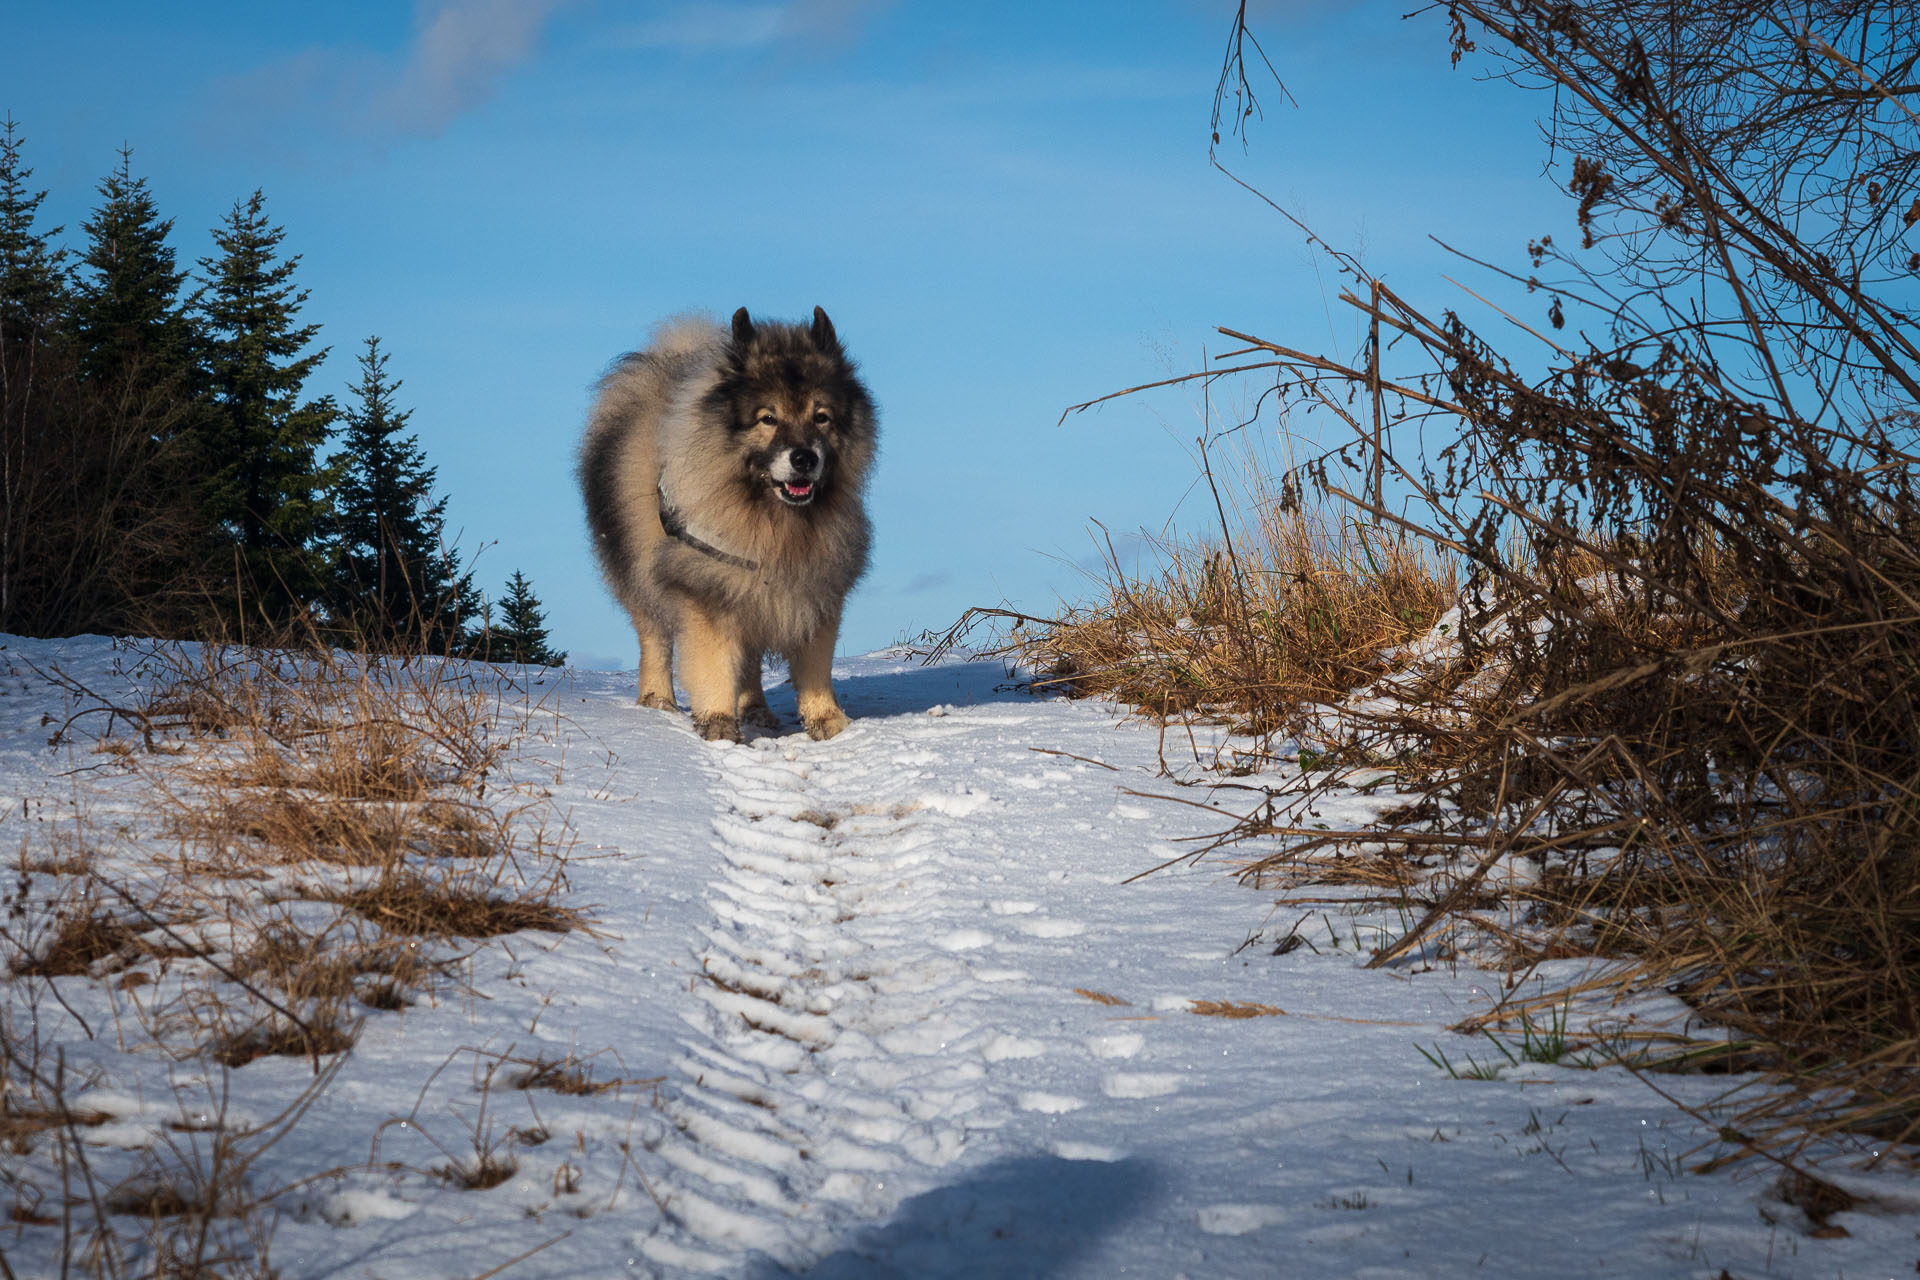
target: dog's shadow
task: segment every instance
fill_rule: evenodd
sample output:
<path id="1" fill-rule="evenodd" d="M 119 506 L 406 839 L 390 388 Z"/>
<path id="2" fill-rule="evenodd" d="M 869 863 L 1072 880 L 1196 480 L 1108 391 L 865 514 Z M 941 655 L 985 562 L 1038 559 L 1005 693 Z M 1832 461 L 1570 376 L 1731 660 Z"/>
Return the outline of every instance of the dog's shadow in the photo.
<path id="1" fill-rule="evenodd" d="M 1063 1274 L 1080 1263 L 1122 1224 L 1148 1211 L 1160 1194 L 1161 1178 L 1151 1163 L 1134 1157 L 1107 1163 L 1033 1155 L 1003 1158 L 976 1170 L 959 1182 L 918 1195 L 900 1204 L 889 1222 L 860 1232 L 843 1248 L 798 1274 L 829 1280 L 879 1280 L 883 1277 L 951 1278 L 1004 1277 L 1031 1280 Z M 747 1274 L 754 1280 L 797 1274 L 764 1260 Z"/>
<path id="2" fill-rule="evenodd" d="M 998 661 L 977 660 L 925 666 L 902 665 L 898 670 L 870 671 L 835 677 L 834 688 L 843 708 L 852 719 L 921 714 L 940 706 L 959 707 L 984 704 L 1034 701 L 1036 696 Z M 775 735 L 788 732 L 799 723 L 794 692 L 783 671 L 772 670 L 767 673 L 768 706 L 782 719 L 782 727 Z M 856 665 L 875 664 L 873 659 L 854 659 Z"/>

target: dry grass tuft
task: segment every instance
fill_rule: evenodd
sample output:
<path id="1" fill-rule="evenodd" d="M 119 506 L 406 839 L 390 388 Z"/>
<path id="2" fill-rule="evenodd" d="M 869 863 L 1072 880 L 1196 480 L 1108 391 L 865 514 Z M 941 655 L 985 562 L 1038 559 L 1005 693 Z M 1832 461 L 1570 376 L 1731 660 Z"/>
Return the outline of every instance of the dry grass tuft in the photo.
<path id="1" fill-rule="evenodd" d="M 91 1109 L 72 1109 L 35 1106 L 16 1109 L 10 1096 L 0 1108 L 0 1147 L 16 1155 L 25 1155 L 31 1148 L 33 1138 L 46 1131 L 63 1129 L 70 1126 L 97 1127 L 113 1119 L 109 1113 Z"/>
<path id="2" fill-rule="evenodd" d="M 518 1162 L 509 1154 L 498 1152 L 486 1152 L 468 1160 L 451 1161 L 434 1171 L 452 1186 L 462 1190 L 488 1190 L 510 1180 L 518 1172 Z"/>
<path id="3" fill-rule="evenodd" d="M 1044 619 L 998 610 L 971 610 L 948 636 L 950 644 L 978 622 L 996 620 L 1013 623 L 1002 651 L 1035 673 L 1034 687 L 1123 701 L 1160 717 L 1197 712 L 1261 734 L 1299 723 L 1302 707 L 1339 701 L 1393 669 L 1383 652 L 1427 633 L 1458 596 L 1450 566 L 1413 539 L 1390 536 L 1352 520 L 1304 510 L 1292 496 L 1273 496 L 1248 472 L 1251 520 L 1226 540 L 1168 542 L 1157 547 L 1159 570 L 1146 576 L 1129 575 L 1110 553 L 1102 599 Z"/>
<path id="4" fill-rule="evenodd" d="M 1073 988 L 1074 993 L 1093 1002 L 1109 1006 L 1130 1006 L 1130 1002 L 1119 997 L 1089 989 Z"/>
<path id="5" fill-rule="evenodd" d="M 178 1216 L 207 1214 L 209 1208 L 171 1183 L 141 1179 L 114 1189 L 104 1201 L 109 1212 L 153 1219 Z"/>
<path id="6" fill-rule="evenodd" d="M 1747 1092 L 1720 1133 L 1735 1160 L 1756 1153 L 1791 1161 L 1815 1138 L 1861 1139 L 1868 1159 L 1920 1159 L 1920 682 L 1920 458 L 1902 444 L 1915 421 L 1816 424 L 1732 399 L 1712 367 L 1669 344 L 1575 355 L 1541 382 L 1527 383 L 1456 320 L 1431 321 L 1381 286 L 1375 303 L 1349 300 L 1434 358 L 1461 436 L 1423 478 L 1402 471 L 1424 524 L 1323 483 L 1324 498 L 1357 514 L 1307 523 L 1286 508 L 1263 554 L 1246 538 L 1182 556 L 1149 588 L 1113 573 L 1103 602 L 1014 635 L 1012 648 L 1071 692 L 1121 696 L 1148 712 L 1225 716 L 1262 736 L 1253 757 L 1296 756 L 1299 781 L 1254 789 L 1259 806 L 1206 849 L 1259 838 L 1271 850 L 1243 867 L 1256 883 L 1338 885 L 1352 901 L 1394 903 L 1408 924 L 1369 963 L 1442 963 L 1463 952 L 1514 971 L 1509 991 L 1526 990 L 1534 965 L 1575 956 L 1604 960 L 1604 976 L 1543 998 L 1589 1009 L 1641 989 L 1676 993 L 1738 1049 L 1656 1055 L 1652 1066 L 1764 1066 L 1777 1090 Z M 1319 800 L 1387 780 L 1414 796 L 1374 826 L 1335 831 L 1312 819 Z M 1245 338 L 1326 404 L 1367 388 L 1369 373 Z M 1530 1004 L 1514 998 L 1476 1023 L 1525 1034 Z M 1386 388 L 1426 412 L 1439 403 L 1418 384 Z M 1362 518 L 1402 528 L 1407 539 L 1381 544 Z M 1288 620 L 1284 638 L 1259 631 L 1277 615 Z M 1457 561 L 1464 586 L 1438 567 Z"/>
<path id="7" fill-rule="evenodd" d="M 275 1017 L 241 1033 L 220 1039 L 210 1046 L 207 1053 L 214 1061 L 228 1068 L 239 1068 L 264 1057 L 298 1057 L 314 1060 L 348 1051 L 354 1044 L 353 1030 L 327 1017 L 337 1012 L 324 1007 L 298 1023 L 283 1017 Z"/>
<path id="8" fill-rule="evenodd" d="M 405 870 L 364 888 L 324 895 L 324 899 L 347 907 L 395 936 L 485 938 L 521 931 L 568 932 L 582 925 L 580 914 L 537 897 L 505 895 L 490 890 L 491 881 L 458 884 Z"/>
<path id="9" fill-rule="evenodd" d="M 383 981 L 369 984 L 359 989 L 356 994 L 360 1002 L 369 1008 L 381 1011 L 398 1011 L 409 1007 L 412 1003 L 407 997 L 408 985 L 395 981 Z"/>
<path id="10" fill-rule="evenodd" d="M 476 804 L 439 799 L 402 803 L 340 797 L 278 788 L 207 791 L 171 817 L 172 832 L 199 845 L 222 848 L 244 866 L 327 864 L 350 867 L 389 867 L 411 855 L 448 858 L 488 858 L 507 852 L 509 838 L 488 810 Z"/>
<path id="11" fill-rule="evenodd" d="M 587 928 L 584 914 L 560 904 L 566 843 L 546 826 L 546 791 L 515 780 L 509 757 L 536 727 L 537 706 L 460 663 L 341 653 L 309 644 L 275 650 L 128 644 L 119 671 L 145 692 L 106 695 L 57 670 L 42 674 L 69 692 L 78 709 L 55 729 L 56 740 L 80 724 L 110 734 L 94 768 L 134 773 L 147 784 L 147 808 L 115 824 L 115 845 L 100 849 L 50 826 L 24 849 L 0 914 L 6 1002 L 0 1009 L 0 1147 L 31 1162 L 8 1176 L 17 1229 L 68 1231 L 77 1275 L 268 1275 L 273 1213 L 247 1169 L 321 1095 L 351 1052 L 364 1019 L 411 1005 L 416 993 L 467 980 L 472 938 Z M 214 1078 L 271 1056 L 306 1059 L 313 1076 L 280 1116 L 256 1129 L 227 1121 L 223 1094 L 209 1100 L 217 1119 L 169 1126 L 147 1152 L 103 1162 L 82 1146 L 76 1128 L 108 1118 L 65 1105 L 76 1090 L 105 1082 L 68 1071 L 59 1045 L 41 1037 L 57 976 L 113 983 L 122 1037 L 144 1034 L 167 1055 L 199 1058 Z M 462 1187 L 491 1187 L 511 1176 L 515 1162 L 485 1132 L 469 1161 L 452 1154 L 443 1175 Z M 619 1085 L 561 1067 L 551 1086 L 595 1093 Z M 117 841 L 166 838 L 131 862 Z"/>
<path id="12" fill-rule="evenodd" d="M 1277 1006 L 1251 1001 L 1232 1002 L 1228 1001 L 1194 1001 L 1189 1010 L 1195 1015 L 1233 1019 L 1246 1019 L 1271 1016 L 1284 1016 L 1286 1011 Z"/>
<path id="13" fill-rule="evenodd" d="M 524 1068 L 507 1081 L 512 1087 L 520 1089 L 541 1089 L 569 1096 L 588 1096 L 617 1091 L 628 1086 L 649 1086 L 659 1084 L 665 1077 L 630 1078 L 616 1077 L 596 1081 L 593 1062 L 570 1053 L 561 1059 L 540 1058 L 517 1060 Z"/>
<path id="14" fill-rule="evenodd" d="M 100 911 L 61 917 L 51 936 L 37 954 L 19 957 L 9 968 L 15 976 L 30 977 L 82 976 L 91 973 L 95 966 L 112 959 L 123 959 L 137 947 L 141 932 L 112 915 Z"/>
<path id="15" fill-rule="evenodd" d="M 44 848 L 28 843 L 22 845 L 17 862 L 17 872 L 22 875 L 36 874 L 59 877 L 86 877 L 95 865 L 97 851 L 87 845 L 77 832 L 61 827 L 48 833 Z"/>

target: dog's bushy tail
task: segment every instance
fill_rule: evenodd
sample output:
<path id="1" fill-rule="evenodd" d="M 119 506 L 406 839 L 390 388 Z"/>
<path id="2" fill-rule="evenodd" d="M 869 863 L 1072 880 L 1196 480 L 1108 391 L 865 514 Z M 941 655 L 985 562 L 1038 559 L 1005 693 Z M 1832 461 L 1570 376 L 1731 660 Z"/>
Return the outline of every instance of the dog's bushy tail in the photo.
<path id="1" fill-rule="evenodd" d="M 663 356 L 689 355 L 697 353 L 725 340 L 725 333 L 709 315 L 695 312 L 674 316 L 661 322 L 652 332 L 648 349 L 650 353 Z"/>

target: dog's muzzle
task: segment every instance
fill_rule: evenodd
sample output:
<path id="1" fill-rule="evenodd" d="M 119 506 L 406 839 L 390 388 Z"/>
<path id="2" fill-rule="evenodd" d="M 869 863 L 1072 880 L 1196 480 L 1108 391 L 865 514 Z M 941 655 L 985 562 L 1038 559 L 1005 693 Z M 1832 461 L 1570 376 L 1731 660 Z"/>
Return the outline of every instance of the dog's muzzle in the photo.
<path id="1" fill-rule="evenodd" d="M 809 504 L 817 494 L 824 463 L 820 452 L 812 448 L 800 447 L 787 450 L 776 458 L 770 470 L 777 496 L 787 505 L 802 506 Z"/>

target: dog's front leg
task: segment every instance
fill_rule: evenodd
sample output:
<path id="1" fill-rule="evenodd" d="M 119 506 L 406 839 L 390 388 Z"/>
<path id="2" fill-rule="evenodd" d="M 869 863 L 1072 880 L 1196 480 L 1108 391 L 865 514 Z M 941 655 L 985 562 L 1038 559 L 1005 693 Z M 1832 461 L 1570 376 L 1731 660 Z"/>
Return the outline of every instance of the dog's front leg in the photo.
<path id="1" fill-rule="evenodd" d="M 673 644 L 671 634 L 649 615 L 636 611 L 631 614 L 640 643 L 639 668 L 639 705 L 670 711 L 677 710 L 672 679 Z"/>
<path id="2" fill-rule="evenodd" d="M 779 728 L 779 719 L 768 707 L 763 682 L 763 653 L 757 649 L 743 651 L 741 672 L 738 683 L 739 695 L 737 714 L 742 725 L 770 730 Z"/>
<path id="3" fill-rule="evenodd" d="M 837 702 L 831 682 L 831 665 L 837 638 L 839 618 L 836 610 L 807 641 L 787 653 L 791 680 L 796 693 L 799 714 L 810 736 L 822 740 L 836 736 L 848 726 L 849 718 Z"/>
<path id="4" fill-rule="evenodd" d="M 734 627 L 726 619 L 716 617 L 690 603 L 685 611 L 683 630 L 678 647 L 682 679 L 688 691 L 694 726 L 704 739 L 738 742 L 743 740 L 737 713 L 741 694 L 739 684 L 744 648 Z"/>

